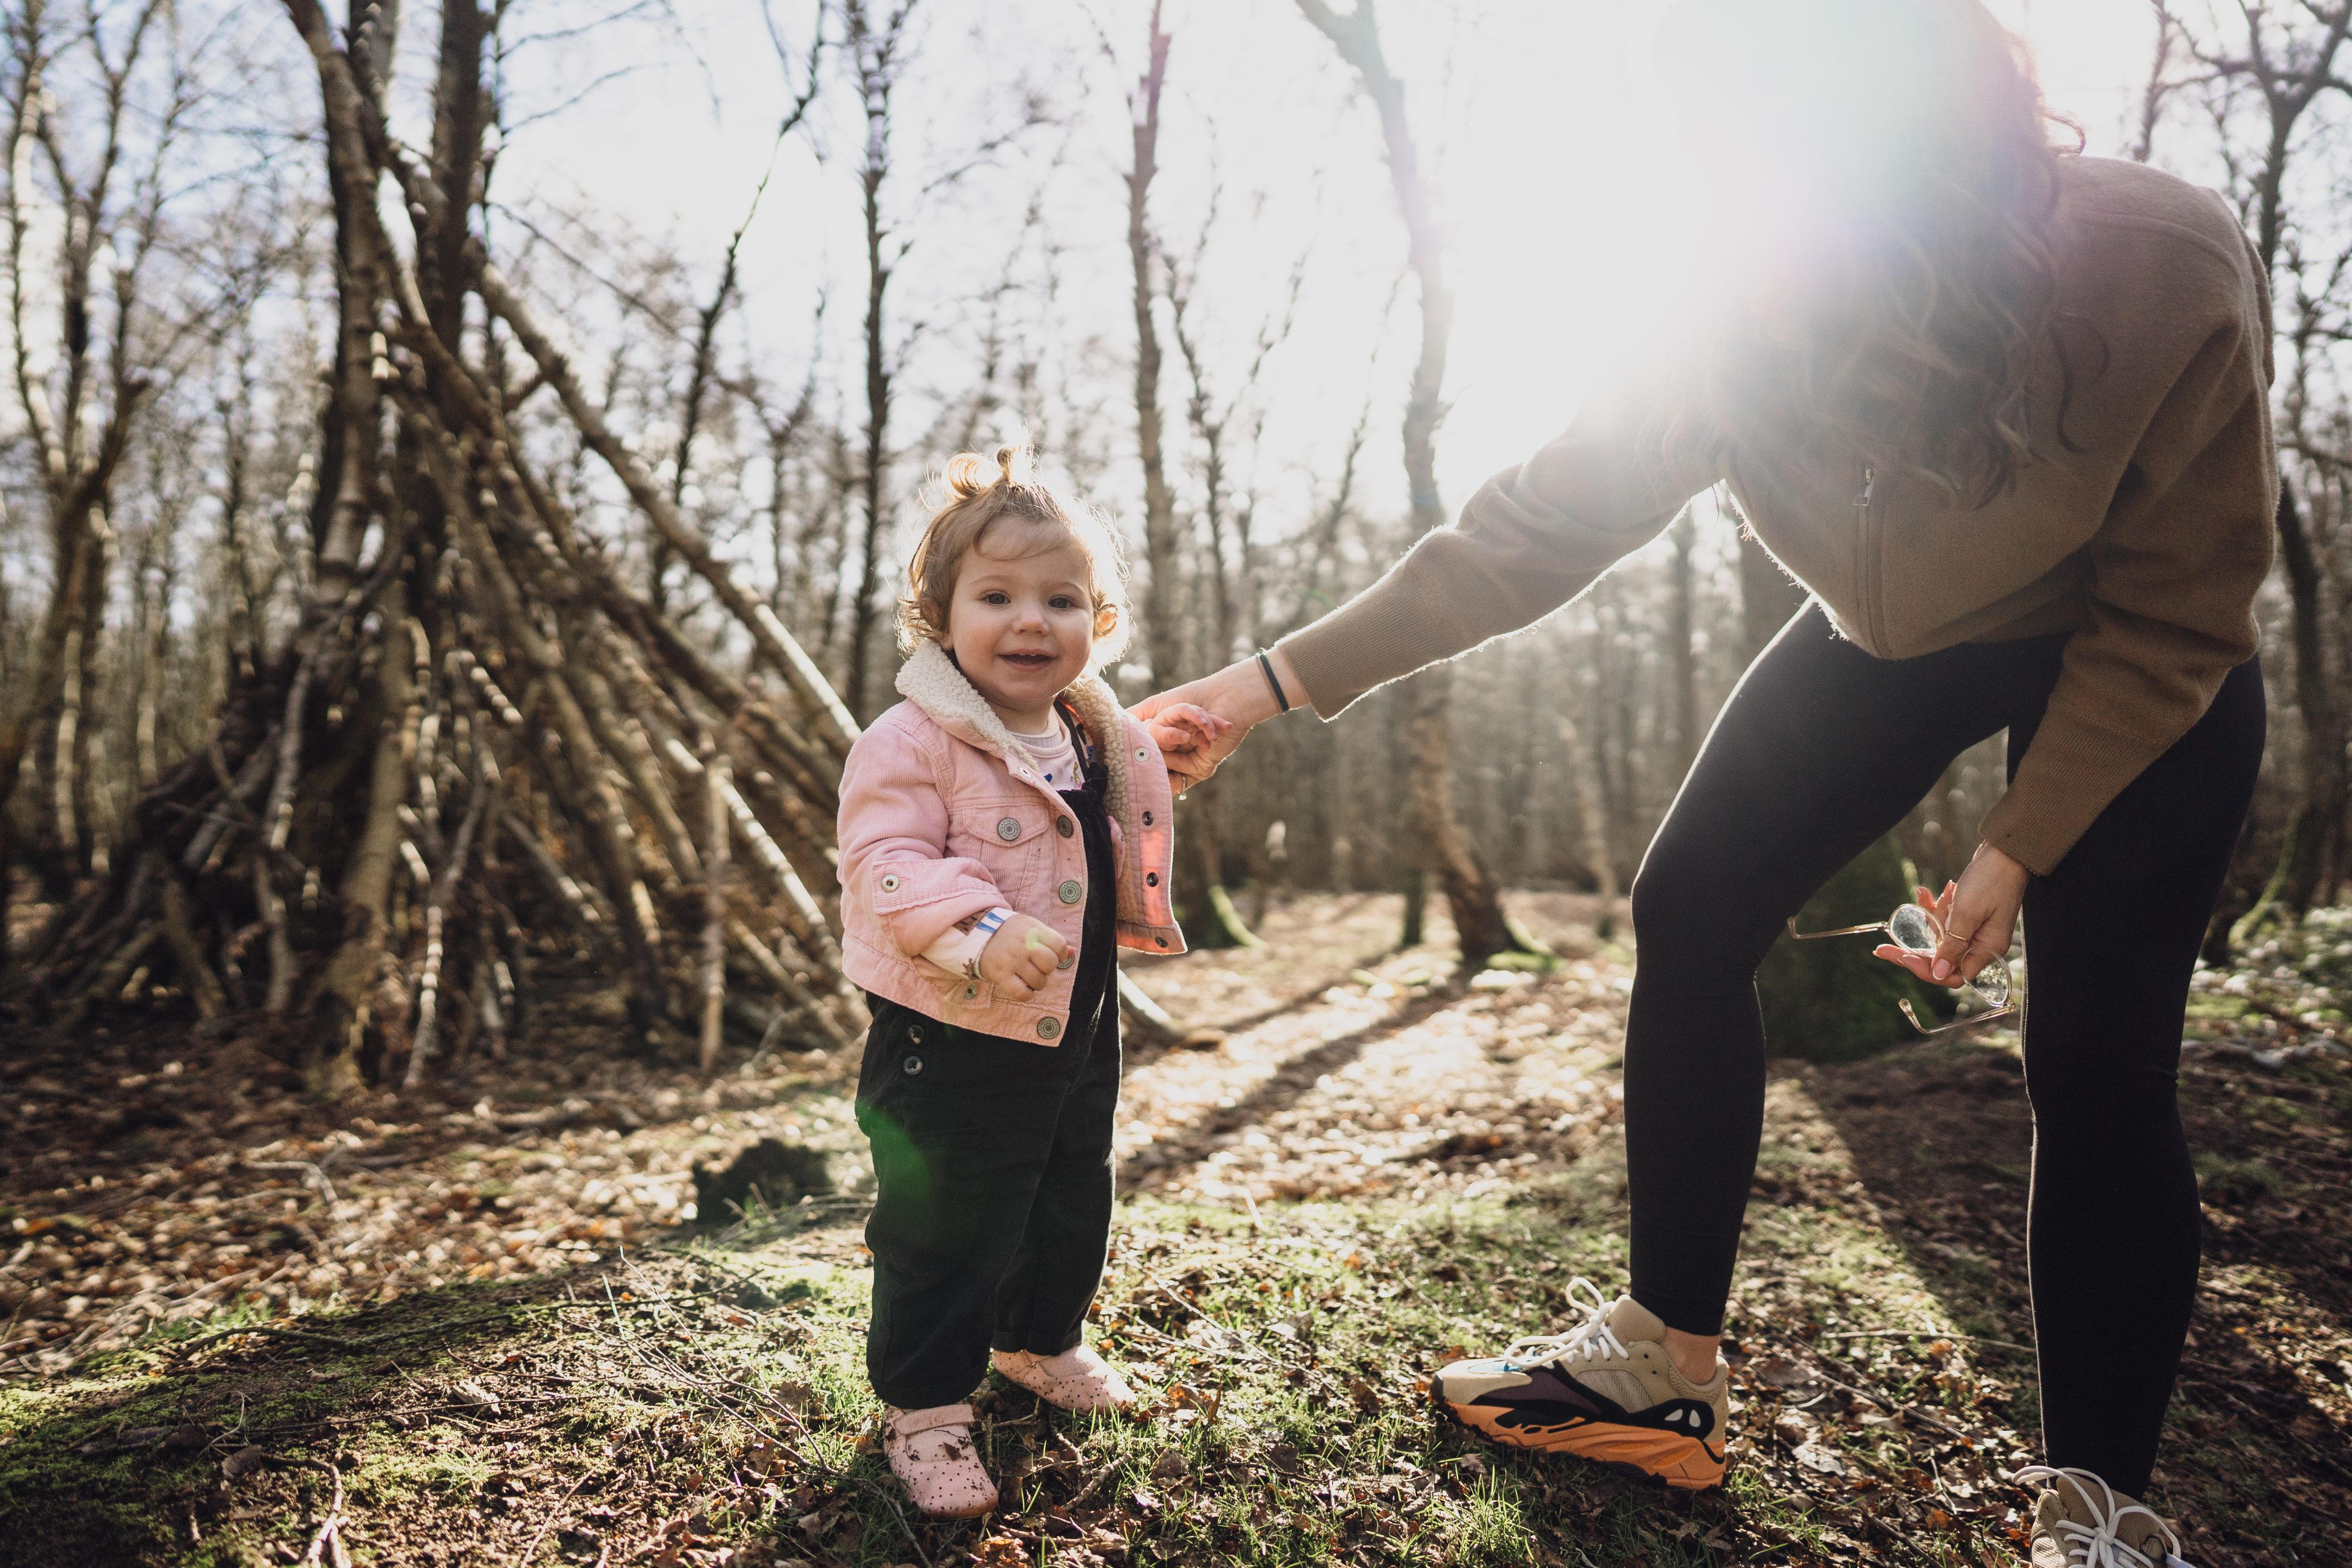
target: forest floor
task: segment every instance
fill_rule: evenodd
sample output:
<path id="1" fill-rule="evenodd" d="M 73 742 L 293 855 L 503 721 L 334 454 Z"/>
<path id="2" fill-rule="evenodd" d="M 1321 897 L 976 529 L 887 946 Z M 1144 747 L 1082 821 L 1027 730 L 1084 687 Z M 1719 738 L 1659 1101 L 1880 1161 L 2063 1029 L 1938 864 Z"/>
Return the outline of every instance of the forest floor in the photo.
<path id="1" fill-rule="evenodd" d="M 994 1382 L 976 1400 L 1005 1505 L 983 1522 L 910 1524 L 871 1440 L 876 1407 L 862 1376 L 864 1155 L 848 1103 L 856 1063 L 816 1056 L 730 1064 L 716 1082 L 613 1059 L 593 1023 L 538 1030 L 531 1050 L 431 1092 L 311 1105 L 268 1055 L 159 1021 L 11 1044 L 0 1066 L 0 1553 L 9 1565 L 175 1563 L 963 1565 L 1204 1563 L 2014 1563 L 2026 1491 L 2003 1475 L 2037 1456 L 2022 1243 L 2030 1129 L 2013 1037 L 1911 1045 L 1836 1069 L 1778 1062 L 1727 1343 L 1735 1397 L 1728 1487 L 1692 1498 L 1486 1445 L 1432 1417 L 1425 1378 L 1449 1356 L 1570 1322 L 1563 1291 L 1580 1274 L 1613 1294 L 1624 1277 L 1620 1052 L 1632 955 L 1600 936 L 1594 900 L 1528 894 L 1515 906 L 1566 960 L 1549 974 L 1493 971 L 1455 986 L 1442 946 L 1397 950 L 1395 899 L 1308 897 L 1278 904 L 1263 925 L 1271 946 L 1139 966 L 1141 982 L 1184 1019 L 1230 1031 L 1215 1049 L 1131 1055 L 1122 1130 L 1124 1203 L 1093 1334 L 1149 1395 L 1139 1417 L 1073 1419 Z M 2352 952 L 2333 925 L 2233 975 L 2201 978 L 2183 1086 L 2207 1206 L 2204 1282 L 2155 1502 L 2182 1519 L 2188 1558 L 2205 1566 L 2342 1563 L 2351 1533 L 2352 1086 L 2330 975 Z M 835 1189 L 717 1227 L 686 1225 L 692 1170 L 766 1135 L 828 1152 Z"/>

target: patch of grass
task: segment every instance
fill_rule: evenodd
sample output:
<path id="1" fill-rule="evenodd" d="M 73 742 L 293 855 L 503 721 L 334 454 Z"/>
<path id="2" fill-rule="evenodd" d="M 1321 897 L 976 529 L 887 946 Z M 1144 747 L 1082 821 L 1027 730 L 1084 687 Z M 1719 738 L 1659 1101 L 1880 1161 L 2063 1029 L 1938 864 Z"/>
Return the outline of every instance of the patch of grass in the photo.
<path id="1" fill-rule="evenodd" d="M 2282 1195 L 2286 1189 L 2286 1180 L 2278 1171 L 2257 1157 L 2235 1157 L 2211 1153 L 2200 1153 L 2193 1156 L 2200 1194 L 2206 1202 L 2224 1206 L 2242 1205 Z"/>

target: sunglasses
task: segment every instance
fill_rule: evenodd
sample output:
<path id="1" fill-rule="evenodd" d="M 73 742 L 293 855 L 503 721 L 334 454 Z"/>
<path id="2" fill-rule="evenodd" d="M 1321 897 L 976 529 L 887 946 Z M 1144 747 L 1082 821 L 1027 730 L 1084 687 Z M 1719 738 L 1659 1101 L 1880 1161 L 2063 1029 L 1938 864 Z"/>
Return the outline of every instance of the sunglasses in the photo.
<path id="1" fill-rule="evenodd" d="M 1948 933 L 1932 911 L 1917 904 L 1902 904 L 1884 922 L 1815 932 L 1800 932 L 1793 917 L 1786 923 L 1790 938 L 1801 941 L 1883 933 L 1895 946 L 1910 954 L 1933 956 Z M 1907 998 L 1897 1004 L 1906 1018 L 1922 1036 L 1935 1037 L 1973 1028 L 2020 1012 L 2020 998 L 2006 960 L 1996 956 L 1963 987 L 1986 1005 L 1986 1010 L 1941 1027 L 1929 1028 L 1920 1021 Z"/>

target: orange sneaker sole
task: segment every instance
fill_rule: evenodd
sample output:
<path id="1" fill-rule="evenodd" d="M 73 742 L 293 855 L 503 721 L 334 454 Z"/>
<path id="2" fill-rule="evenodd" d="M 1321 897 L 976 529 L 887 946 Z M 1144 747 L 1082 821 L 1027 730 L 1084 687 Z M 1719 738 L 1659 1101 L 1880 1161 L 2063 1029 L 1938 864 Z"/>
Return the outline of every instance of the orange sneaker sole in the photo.
<path id="1" fill-rule="evenodd" d="M 1562 1452 L 1653 1478 L 1676 1489 L 1698 1490 L 1721 1486 L 1726 1471 L 1725 1459 L 1698 1438 L 1640 1427 L 1587 1422 L 1555 1427 L 1505 1427 L 1496 1412 L 1482 1406 L 1443 1402 L 1440 1406 L 1467 1427 L 1506 1445 L 1546 1452 Z"/>

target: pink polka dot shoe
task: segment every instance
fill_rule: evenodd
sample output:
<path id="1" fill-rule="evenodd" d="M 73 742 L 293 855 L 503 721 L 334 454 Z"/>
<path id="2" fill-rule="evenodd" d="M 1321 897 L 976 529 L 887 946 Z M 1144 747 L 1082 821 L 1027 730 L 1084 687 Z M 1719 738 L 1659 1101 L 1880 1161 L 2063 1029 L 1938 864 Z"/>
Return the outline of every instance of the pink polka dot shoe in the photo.
<path id="1" fill-rule="evenodd" d="M 1136 1396 L 1117 1370 L 1090 1347 L 1083 1344 L 1055 1355 L 1045 1357 L 1025 1352 L 993 1352 L 992 1364 L 1003 1376 L 1055 1406 L 1072 1411 L 1094 1412 L 1124 1408 L 1133 1404 Z"/>
<path id="2" fill-rule="evenodd" d="M 882 1429 L 887 1464 L 920 1512 L 935 1518 L 971 1518 L 990 1512 L 998 1503 L 998 1490 L 980 1460 L 971 1430 L 975 1415 L 968 1403 L 916 1410 L 887 1409 Z"/>

